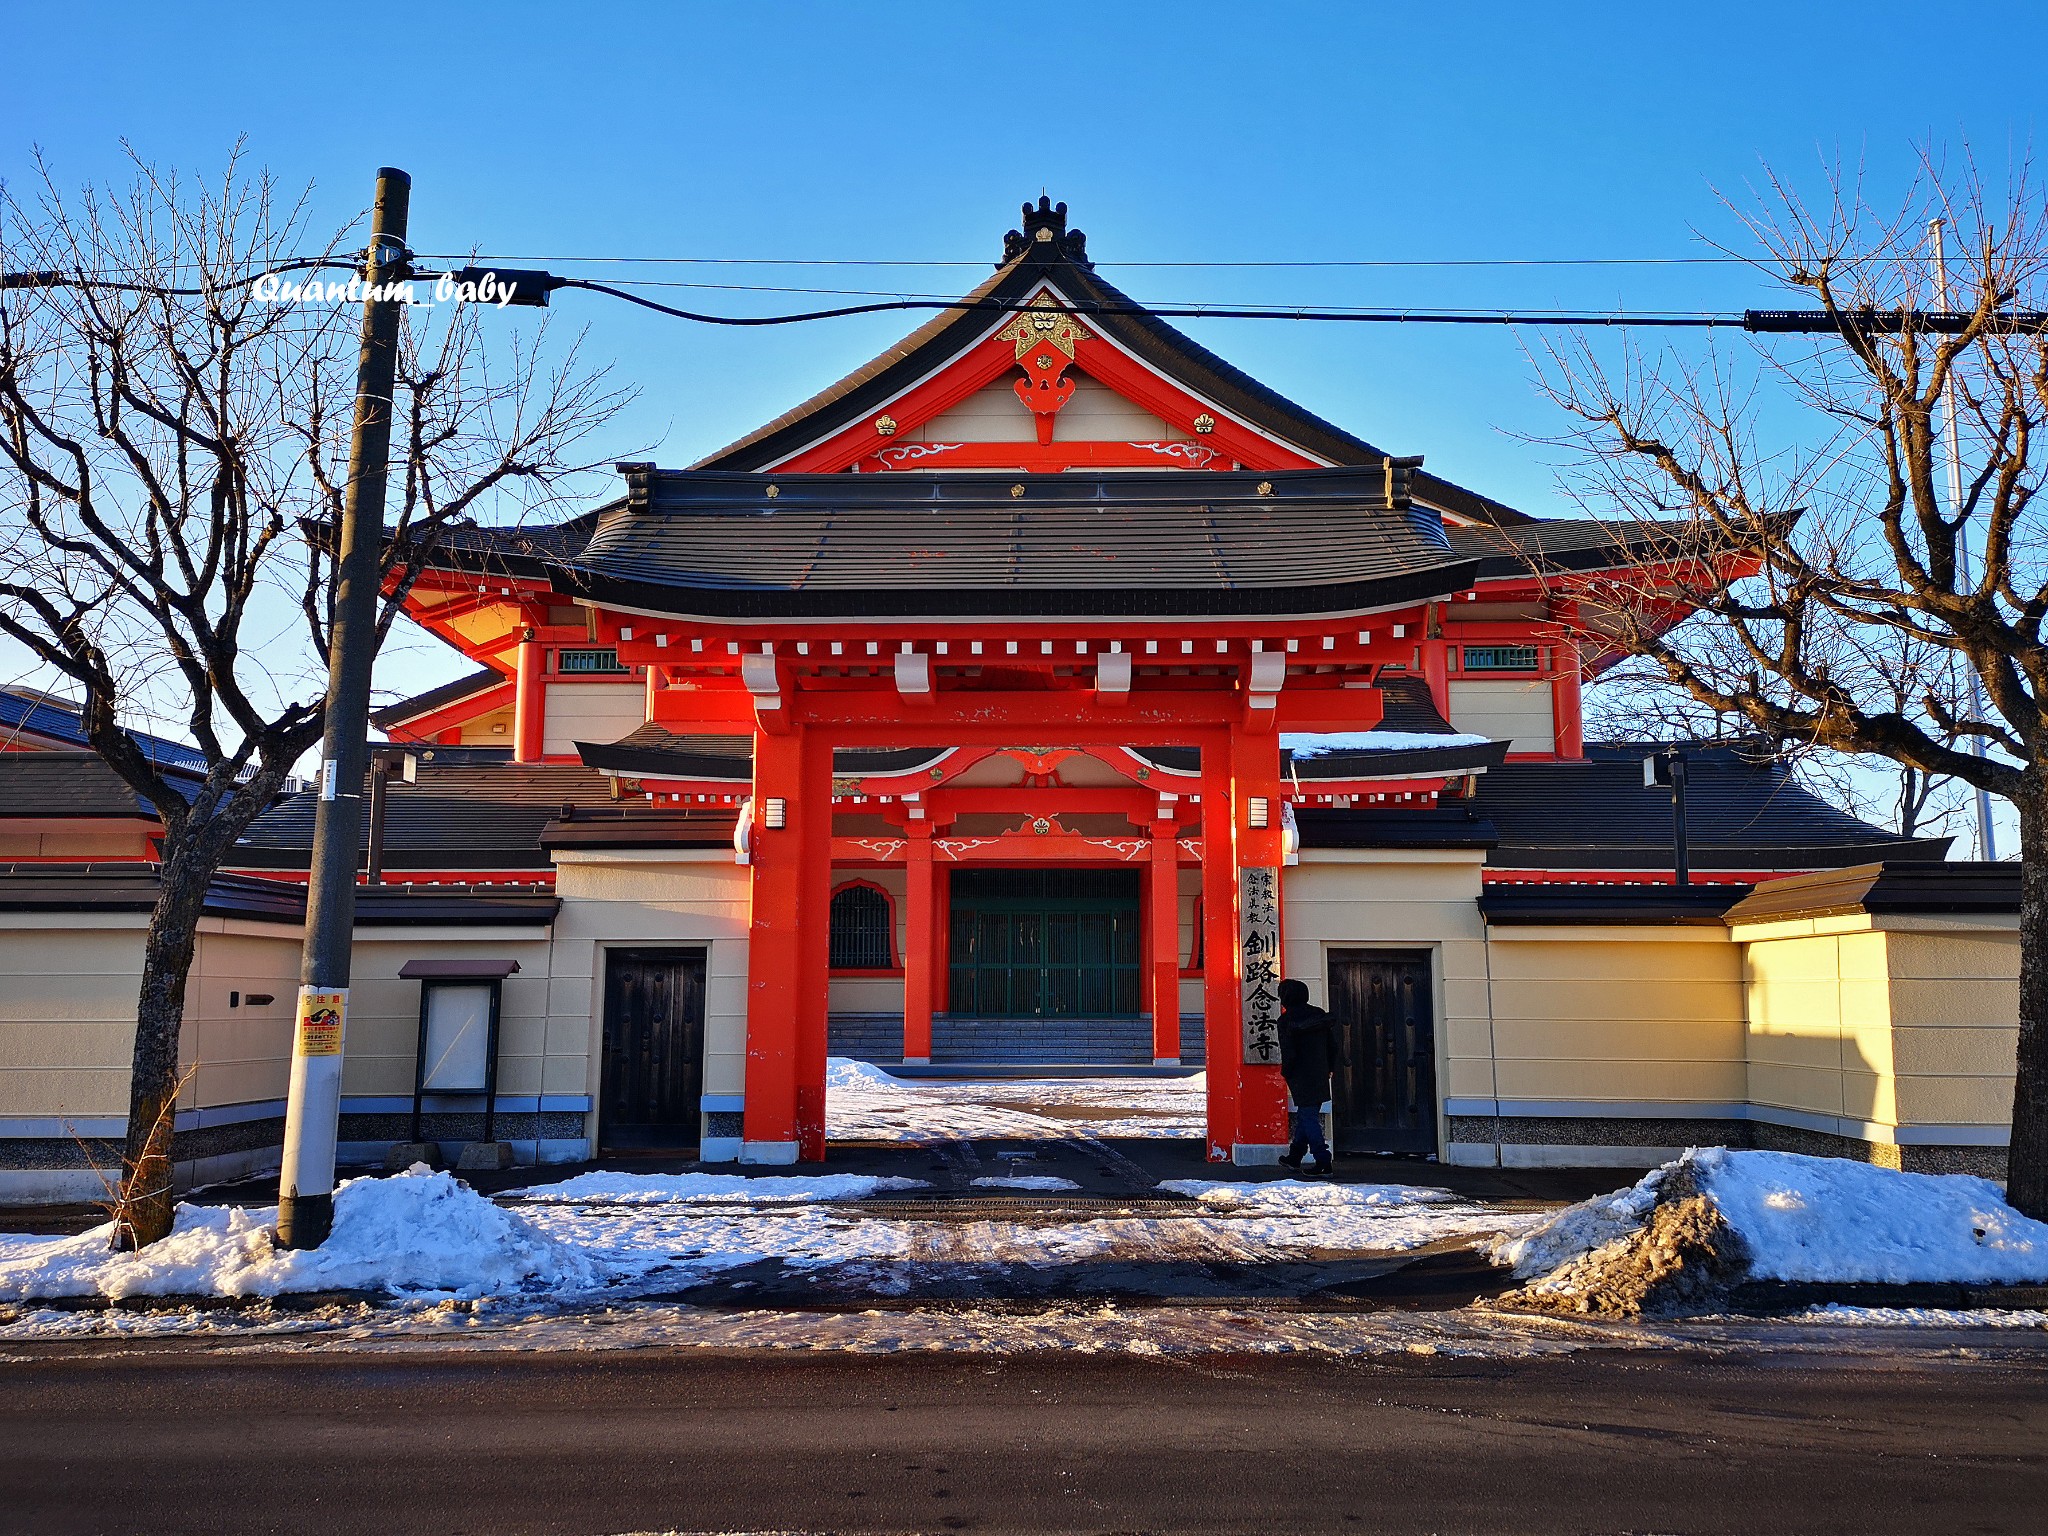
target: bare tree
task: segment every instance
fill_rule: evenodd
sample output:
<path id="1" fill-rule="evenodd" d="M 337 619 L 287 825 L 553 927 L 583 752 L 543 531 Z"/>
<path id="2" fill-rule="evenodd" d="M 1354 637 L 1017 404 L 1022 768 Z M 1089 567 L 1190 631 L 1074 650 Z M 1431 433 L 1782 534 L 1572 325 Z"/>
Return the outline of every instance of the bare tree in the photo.
<path id="1" fill-rule="evenodd" d="M 0 272 L 11 279 L 0 316 L 0 630 L 77 691 L 89 746 L 162 817 L 160 888 L 144 947 L 116 1243 L 141 1245 L 168 1234 L 172 1219 L 170 1136 L 186 985 L 208 884 L 254 817 L 277 796 L 288 770 L 320 739 L 332 545 L 346 480 L 358 312 L 344 300 L 266 301 L 251 280 L 311 255 L 329 264 L 298 272 L 343 281 L 356 257 L 334 261 L 349 233 L 316 234 L 307 195 L 285 198 L 269 175 L 244 173 L 237 156 L 218 180 L 197 186 L 137 161 L 128 186 L 64 196 L 45 167 L 31 197 L 0 191 Z M 546 498 L 582 468 L 575 451 L 623 399 L 567 348 L 509 339 L 492 358 L 475 307 L 446 305 L 409 310 L 394 401 L 394 478 L 379 637 L 388 632 L 423 551 L 450 521 Z M 175 722 L 204 756 L 206 775 L 182 791 L 129 732 L 145 719 Z"/>
<path id="2" fill-rule="evenodd" d="M 1659 666 L 1631 656 L 1598 681 L 1586 694 L 1586 729 L 1589 739 L 1611 741 L 1738 741 L 1750 744 L 1756 757 L 1786 759 L 1798 779 L 1830 803 L 1859 818 L 1887 827 L 1904 839 L 1951 835 L 1962 825 L 1968 806 L 1967 788 L 1954 779 L 1890 759 L 1847 755 L 1801 739 L 1773 739 L 1744 718 L 1717 711 L 1676 687 Z M 1899 668 L 1875 668 L 1871 676 L 1874 697 L 1887 696 L 1898 712 L 1918 717 L 1947 744 L 1955 738 L 1927 720 L 1911 690 L 1911 674 Z M 1848 666 L 1857 666 L 1864 658 L 1850 657 Z"/>
<path id="3" fill-rule="evenodd" d="M 1545 383 L 1577 421 L 1575 491 L 1587 508 L 1659 526 L 1637 572 L 1577 590 L 1581 628 L 1595 641 L 1641 659 L 1684 695 L 1775 740 L 1890 761 L 1917 775 L 1981 787 L 2017 808 L 2022 870 L 2019 1038 L 2008 1191 L 2015 1208 L 2048 1218 L 2048 707 L 2048 549 L 2037 499 L 2044 465 L 2033 436 L 2048 410 L 2048 340 L 2025 313 L 2042 309 L 2048 218 L 2024 171 L 1994 188 L 1971 167 L 1950 174 L 1925 157 L 1899 207 L 1878 211 L 1855 177 L 1834 174 L 1825 201 L 1809 204 L 1777 179 L 1742 219 L 1764 269 L 1830 321 L 1832 334 L 1761 341 L 1741 358 L 1711 347 L 1704 358 L 1630 351 L 1610 365 L 1588 344 L 1550 357 Z M 1941 307 L 1925 231 L 1939 218 L 1962 251 L 1946 322 L 1926 319 Z M 1951 400 L 1959 419 L 1966 473 L 1956 506 L 1943 493 L 1941 414 Z M 1969 704 L 1973 675 L 1989 707 Z"/>

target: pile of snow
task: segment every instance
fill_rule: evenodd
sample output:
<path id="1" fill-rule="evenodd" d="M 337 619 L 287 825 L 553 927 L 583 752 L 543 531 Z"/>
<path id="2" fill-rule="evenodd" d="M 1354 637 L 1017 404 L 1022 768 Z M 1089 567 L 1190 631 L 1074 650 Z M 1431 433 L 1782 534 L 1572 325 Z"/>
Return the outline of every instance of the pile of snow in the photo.
<path id="1" fill-rule="evenodd" d="M 971 1181 L 972 1187 L 1026 1191 L 1052 1192 L 1077 1190 L 1081 1187 L 1075 1181 L 1051 1175 L 978 1176 Z"/>
<path id="2" fill-rule="evenodd" d="M 1692 1150 L 1627 1190 L 1568 1208 L 1526 1233 L 1495 1239 L 1486 1248 L 1489 1257 L 1532 1282 L 1510 1297 L 1515 1302 L 1580 1311 L 1640 1311 L 1743 1281 L 1900 1284 L 1923 1283 L 1984 1284 L 2048 1282 L 2048 1225 L 2014 1212 L 1995 1183 L 1975 1176 L 1909 1174 L 1842 1159 L 1717 1148 Z"/>
<path id="3" fill-rule="evenodd" d="M 172 1235 L 133 1253 L 110 1252 L 111 1224 L 68 1238 L 9 1238 L 0 1243 L 0 1297 L 274 1296 L 286 1293 L 353 1290 L 468 1299 L 544 1292 L 559 1295 L 598 1287 L 608 1276 L 591 1258 L 487 1200 L 449 1175 L 417 1165 L 402 1175 L 349 1180 L 335 1191 L 333 1233 L 317 1250 L 282 1250 L 274 1244 L 275 1210 L 179 1205 Z"/>
<path id="4" fill-rule="evenodd" d="M 864 1087 L 906 1088 L 912 1086 L 907 1080 L 892 1076 L 875 1064 L 848 1058 L 829 1058 L 826 1081 L 827 1089 L 856 1089 Z"/>
<path id="5" fill-rule="evenodd" d="M 1466 733 L 1444 733 L 1438 734 L 1385 730 L 1362 732 L 1306 733 L 1281 733 L 1279 745 L 1295 757 L 1304 759 L 1331 754 L 1367 751 L 1402 751 L 1432 748 L 1467 747 L 1490 744 L 1491 737 Z"/>
<path id="6" fill-rule="evenodd" d="M 693 1202 L 742 1203 L 827 1202 L 865 1199 L 884 1191 L 929 1188 L 925 1181 L 909 1178 L 846 1174 L 803 1176 L 754 1176 L 703 1173 L 643 1174 L 596 1171 L 557 1182 L 509 1191 L 504 1198 L 540 1202 L 600 1202 L 630 1204 L 688 1203 Z"/>

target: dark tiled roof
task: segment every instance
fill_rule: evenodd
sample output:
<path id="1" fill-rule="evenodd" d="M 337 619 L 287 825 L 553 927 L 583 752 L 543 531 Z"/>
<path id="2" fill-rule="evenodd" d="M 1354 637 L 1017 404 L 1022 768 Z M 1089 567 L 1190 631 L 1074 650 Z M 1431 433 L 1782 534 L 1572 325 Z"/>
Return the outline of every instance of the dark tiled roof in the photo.
<path id="1" fill-rule="evenodd" d="M 454 869 L 547 869 L 540 833 L 567 806 L 609 805 L 613 799 L 609 780 L 591 768 L 573 764 L 513 764 L 496 755 L 436 749 L 433 761 L 420 760 L 414 785 L 391 778 L 386 803 L 384 866 L 388 871 Z M 317 799 L 309 793 L 283 799 L 254 822 L 230 861 L 240 867 L 300 869 L 308 864 Z M 369 820 L 365 809 L 363 845 L 367 850 Z"/>
<path id="2" fill-rule="evenodd" d="M 574 556 L 585 544 L 607 508 L 600 507 L 556 524 L 535 523 L 508 526 L 452 525 L 440 531 L 424 564 L 433 567 L 542 578 L 549 576 L 551 567 Z"/>
<path id="3" fill-rule="evenodd" d="M 545 849 L 573 848 L 594 849 L 621 848 L 731 848 L 738 819 L 735 808 L 672 808 L 655 805 L 624 803 L 585 811 L 579 808 L 574 817 L 555 820 L 545 830 L 540 841 Z"/>
<path id="4" fill-rule="evenodd" d="M 100 757 L 90 752 L 51 750 L 0 752 L 0 817 L 157 819 L 154 808 L 123 781 Z"/>
<path id="5" fill-rule="evenodd" d="M 751 736 L 674 733 L 651 721 L 615 743 L 576 743 L 585 764 L 609 773 L 654 778 L 726 780 L 745 785 L 752 778 L 752 740 Z M 911 771 L 934 763 L 946 755 L 945 748 L 838 749 L 833 753 L 834 774 L 863 776 Z"/>
<path id="6" fill-rule="evenodd" d="M 1377 729 L 1410 733 L 1453 735 L 1457 730 L 1437 710 L 1427 682 L 1420 677 L 1382 672 L 1377 681 L 1383 704 L 1383 717 Z"/>
<path id="7" fill-rule="evenodd" d="M 1303 848 L 1346 849 L 1483 849 L 1492 847 L 1496 839 L 1495 828 L 1484 818 L 1473 814 L 1460 803 L 1442 808 L 1340 809 L 1300 806 L 1294 814 Z"/>
<path id="8" fill-rule="evenodd" d="M 159 870 L 154 864 L 131 863 L 100 865 L 0 865 L 0 912 L 150 911 L 158 896 Z M 357 897 L 357 921 L 362 924 L 401 925 L 544 925 L 552 921 L 560 904 L 551 894 L 476 891 L 447 887 L 360 887 Z M 209 884 L 204 909 L 207 915 L 294 924 L 304 921 L 305 888 L 300 883 L 223 873 Z"/>
<path id="9" fill-rule="evenodd" d="M 475 672 L 371 712 L 370 719 L 377 726 L 387 729 L 468 699 L 510 681 L 505 675 L 494 668 L 484 667 Z"/>
<path id="10" fill-rule="evenodd" d="M 753 475 L 633 468 L 629 510 L 607 517 L 571 570 L 595 596 L 638 607 L 721 616 L 1041 615 L 1168 616 L 1237 613 L 1340 613 L 1445 595 L 1468 584 L 1473 567 L 1452 554 L 1436 516 L 1403 506 L 1398 467 L 1213 475 L 1077 472 L 1040 476 Z"/>
<path id="11" fill-rule="evenodd" d="M 1775 880 L 1760 885 L 1726 914 L 1730 922 L 1760 922 L 1864 913 L 1875 915 L 2015 915 L 2020 909 L 2021 870 L 2017 862 L 1889 860 Z"/>
<path id="12" fill-rule="evenodd" d="M 1509 762 L 1479 778 L 1471 807 L 1496 825 L 1501 844 L 1488 862 L 1501 866 L 1542 868 L 1671 867 L 1673 842 L 1671 793 L 1642 783 L 1642 763 L 1655 744 L 1589 744 L 1585 762 Z M 1798 781 L 1787 762 L 1754 756 L 1738 745 L 1692 748 L 1689 766 L 1688 829 L 1692 863 L 1701 869 L 1797 868 L 1857 863 L 1880 857 L 1939 860 L 1946 851 L 1949 839 L 1904 840 L 1829 805 Z"/>
<path id="13" fill-rule="evenodd" d="M 87 745 L 85 732 L 77 709 L 27 690 L 0 688 L 0 751 L 7 746 L 46 741 Z M 209 767 L 203 754 L 195 747 L 131 729 L 128 733 L 145 755 L 162 769 L 203 777 Z"/>
<path id="14" fill-rule="evenodd" d="M 1043 283 L 1050 282 L 1091 325 L 1165 376 L 1269 434 L 1333 465 L 1376 465 L 1390 455 L 1323 419 L 1233 366 L 1140 305 L 1094 271 L 1079 231 L 1067 231 L 1064 204 L 1054 208 L 1043 199 L 1037 210 L 1026 204 L 1023 230 L 1006 243 L 1005 262 L 964 300 L 983 307 L 941 313 L 879 356 L 756 431 L 697 463 L 700 469 L 762 469 L 866 416 L 980 337 L 1002 309 L 1016 305 Z M 1489 522 L 1526 522 L 1527 515 L 1434 475 L 1416 472 L 1413 494 L 1432 507 Z"/>
<path id="15" fill-rule="evenodd" d="M 1532 567 L 1548 571 L 1597 570 L 1622 566 L 1651 553 L 1669 556 L 1685 552 L 1680 541 L 1687 525 L 1572 519 L 1532 521 L 1510 527 L 1467 526 L 1446 528 L 1450 545 L 1458 554 L 1478 560 L 1479 579 L 1508 578 L 1530 574 Z"/>
<path id="16" fill-rule="evenodd" d="M 1430 778 L 1488 771 L 1503 762 L 1509 744 L 1503 742 L 1436 747 L 1376 748 L 1298 756 L 1283 747 L 1282 762 L 1285 774 L 1303 781 L 1401 777 Z M 1383 696 L 1383 719 L 1369 732 L 1454 736 L 1460 734 L 1436 710 L 1426 682 L 1418 677 L 1382 673 L 1378 685 Z M 1147 747 L 1134 749 L 1136 755 L 1157 766 L 1189 773 L 1199 770 L 1199 752 L 1194 748 Z"/>
<path id="17" fill-rule="evenodd" d="M 1647 884 L 1642 885 L 1537 883 L 1511 884 L 1486 883 L 1478 904 L 1489 925 L 1589 925 L 1594 924 L 1720 926 L 1725 912 L 1748 895 L 1752 887 L 1742 884 L 1689 885 Z"/>

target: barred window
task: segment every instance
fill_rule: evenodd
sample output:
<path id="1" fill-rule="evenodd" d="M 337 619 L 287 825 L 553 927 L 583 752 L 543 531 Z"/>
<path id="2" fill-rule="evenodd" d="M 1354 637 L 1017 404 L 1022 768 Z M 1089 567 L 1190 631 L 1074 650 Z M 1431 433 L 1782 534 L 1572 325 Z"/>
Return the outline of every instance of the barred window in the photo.
<path id="1" fill-rule="evenodd" d="M 833 893 L 829 911 L 829 963 L 832 969 L 887 969 L 893 966 L 893 916 L 891 902 L 884 892 L 867 884 L 849 884 Z"/>
<path id="2" fill-rule="evenodd" d="M 1528 646 L 1463 646 L 1463 667 L 1466 672 L 1483 671 L 1532 672 L 1538 670 L 1538 648 L 1532 645 Z"/>
<path id="3" fill-rule="evenodd" d="M 565 649 L 557 652 L 557 669 L 560 674 L 617 674 L 629 670 L 621 664 L 615 649 Z"/>

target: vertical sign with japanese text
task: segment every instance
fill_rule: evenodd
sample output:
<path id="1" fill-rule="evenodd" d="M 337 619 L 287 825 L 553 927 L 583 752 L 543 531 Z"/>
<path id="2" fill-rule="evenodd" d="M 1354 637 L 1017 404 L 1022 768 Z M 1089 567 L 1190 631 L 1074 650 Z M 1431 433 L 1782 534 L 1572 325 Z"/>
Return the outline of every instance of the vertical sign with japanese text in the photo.
<path id="1" fill-rule="evenodd" d="M 1280 1059 L 1278 984 L 1280 980 L 1279 870 L 1268 867 L 1248 867 L 1239 871 L 1239 944 L 1242 984 L 1243 1061 L 1248 1064 L 1277 1065 Z"/>

